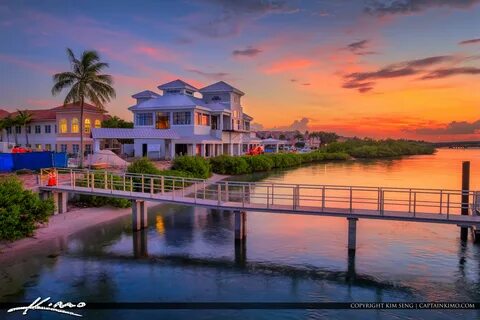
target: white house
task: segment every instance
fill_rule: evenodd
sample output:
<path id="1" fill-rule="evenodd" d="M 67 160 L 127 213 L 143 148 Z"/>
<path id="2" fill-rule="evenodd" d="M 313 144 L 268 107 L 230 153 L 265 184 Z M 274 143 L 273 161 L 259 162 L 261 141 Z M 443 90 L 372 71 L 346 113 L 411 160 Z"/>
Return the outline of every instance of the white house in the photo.
<path id="1" fill-rule="evenodd" d="M 137 93 L 132 96 L 137 103 L 128 109 L 133 113 L 134 129 L 113 129 L 101 128 L 92 130 L 92 136 L 95 141 L 95 147 L 99 149 L 99 139 L 112 138 L 127 138 L 134 139 L 134 155 L 138 157 L 163 158 L 170 159 L 178 155 L 200 155 L 206 157 L 216 156 L 221 154 L 236 155 L 244 154 L 251 148 L 260 144 L 260 141 L 250 129 L 250 123 L 253 118 L 243 112 L 241 101 L 243 92 L 222 81 L 213 84 L 199 89 L 181 80 L 177 80 L 157 86 L 163 94 L 153 92 L 148 90 Z"/>

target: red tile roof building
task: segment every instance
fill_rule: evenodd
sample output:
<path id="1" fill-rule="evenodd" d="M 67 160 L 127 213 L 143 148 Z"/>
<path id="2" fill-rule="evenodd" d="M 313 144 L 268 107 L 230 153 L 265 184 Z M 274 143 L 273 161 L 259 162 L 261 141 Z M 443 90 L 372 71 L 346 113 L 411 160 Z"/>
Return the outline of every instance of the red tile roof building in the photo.
<path id="1" fill-rule="evenodd" d="M 26 110 L 32 115 L 32 122 L 25 126 L 16 126 L 2 131 L 0 136 L 2 141 L 14 145 L 25 146 L 30 147 L 35 150 L 49 150 L 74 154 L 79 152 L 80 137 L 79 133 L 80 129 L 80 108 L 79 104 L 69 104 L 47 109 Z M 90 132 L 92 128 L 97 128 L 101 127 L 101 122 L 107 117 L 106 112 L 86 103 L 84 106 L 84 133 L 83 133 L 85 149 L 87 153 L 91 152 L 93 143 Z M 19 111 L 9 112 L 0 108 L 0 119 L 10 116 L 15 117 Z"/>

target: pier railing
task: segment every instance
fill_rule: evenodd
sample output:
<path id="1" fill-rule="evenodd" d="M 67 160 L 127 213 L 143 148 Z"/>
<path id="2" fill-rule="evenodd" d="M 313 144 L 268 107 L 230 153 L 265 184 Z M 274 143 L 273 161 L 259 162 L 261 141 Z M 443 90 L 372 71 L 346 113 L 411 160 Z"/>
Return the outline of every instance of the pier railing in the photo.
<path id="1" fill-rule="evenodd" d="M 57 187 L 61 187 L 101 195 L 131 196 L 132 199 L 141 194 L 144 197 L 159 198 L 194 203 L 203 201 L 210 203 L 215 202 L 219 205 L 253 209 L 258 208 L 287 208 L 293 211 L 300 211 L 306 208 L 319 212 L 340 209 L 346 212 L 364 211 L 375 212 L 382 216 L 385 212 L 401 212 L 408 213 L 414 217 L 418 213 L 426 213 L 444 215 L 447 220 L 450 215 L 458 215 L 462 213 L 478 214 L 480 206 L 480 192 L 442 189 L 403 188 L 383 187 L 298 184 L 255 182 L 225 181 L 214 181 L 184 177 L 179 177 L 94 170 L 68 169 L 56 169 Z M 48 186 L 48 171 L 42 170 L 40 174 L 40 186 Z M 462 195 L 468 195 L 468 204 L 462 204 Z"/>

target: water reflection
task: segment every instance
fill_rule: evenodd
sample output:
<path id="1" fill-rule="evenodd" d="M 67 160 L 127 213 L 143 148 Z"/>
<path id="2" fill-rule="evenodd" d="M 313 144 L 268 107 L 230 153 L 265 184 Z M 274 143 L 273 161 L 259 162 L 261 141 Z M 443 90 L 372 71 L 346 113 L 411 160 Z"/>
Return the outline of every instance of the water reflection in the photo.
<path id="1" fill-rule="evenodd" d="M 40 294 L 60 299 L 99 301 L 390 301 L 480 301 L 480 247 L 469 241 L 460 243 L 458 227 L 400 222 L 360 220 L 357 227 L 357 248 L 355 258 L 347 253 L 347 219 L 320 217 L 308 217 L 248 212 L 246 240 L 238 242 L 234 238 L 234 218 L 232 212 L 171 205 L 163 205 L 149 209 L 149 228 L 132 234 L 130 216 L 83 231 L 67 239 L 59 239 L 32 252 L 8 258 L 0 256 L 0 301 L 30 301 Z M 454 154 L 440 154 L 432 158 L 380 161 L 322 164 L 260 177 L 265 181 L 337 184 L 358 182 L 364 185 L 410 185 L 417 187 L 431 187 L 436 184 L 441 187 L 455 188 L 457 171 Z M 350 313 L 335 311 L 252 311 L 152 312 L 149 317 L 180 318 L 277 319 L 286 318 L 293 319 L 316 318 L 341 319 L 347 315 L 353 319 L 413 318 L 422 319 L 475 318 L 479 313 L 442 311 L 412 314 L 405 311 Z M 112 311 L 88 314 L 91 318 L 114 319 L 128 319 L 139 315 L 135 312 L 118 313 Z M 472 161 L 472 172 L 478 172 L 479 162 Z M 479 181 L 472 176 L 472 186 Z M 454 179 L 446 183 L 448 174 Z"/>

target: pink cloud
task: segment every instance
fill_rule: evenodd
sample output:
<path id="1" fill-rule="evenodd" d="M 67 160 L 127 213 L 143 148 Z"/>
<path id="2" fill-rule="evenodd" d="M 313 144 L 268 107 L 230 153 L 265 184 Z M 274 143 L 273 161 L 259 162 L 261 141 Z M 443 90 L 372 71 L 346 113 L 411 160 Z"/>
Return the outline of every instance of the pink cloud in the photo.
<path id="1" fill-rule="evenodd" d="M 280 73 L 302 69 L 309 67 L 313 64 L 313 61 L 305 58 L 282 58 L 276 61 L 275 61 L 268 66 L 262 69 L 266 74 L 276 73 Z"/>

